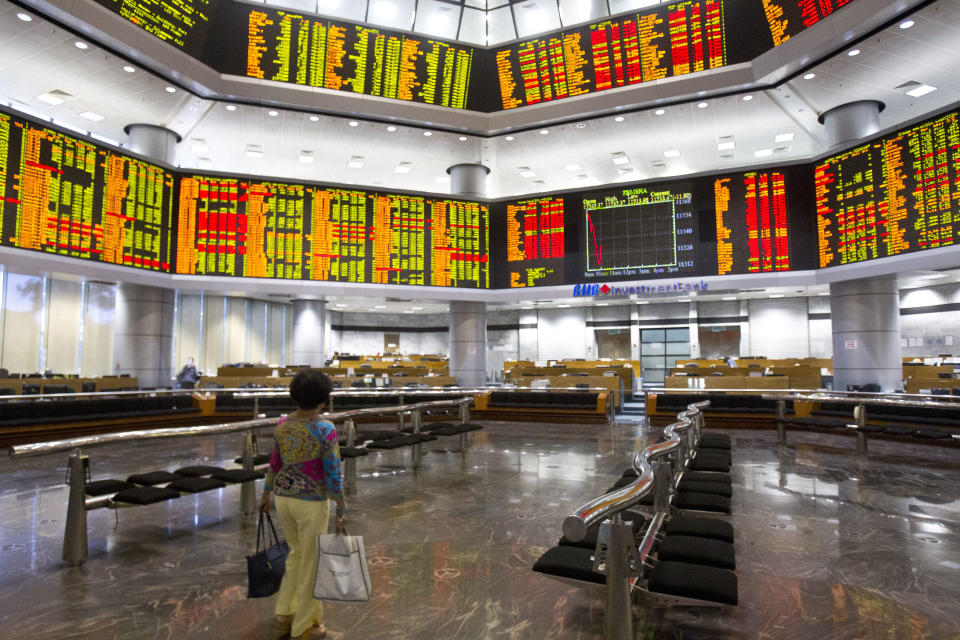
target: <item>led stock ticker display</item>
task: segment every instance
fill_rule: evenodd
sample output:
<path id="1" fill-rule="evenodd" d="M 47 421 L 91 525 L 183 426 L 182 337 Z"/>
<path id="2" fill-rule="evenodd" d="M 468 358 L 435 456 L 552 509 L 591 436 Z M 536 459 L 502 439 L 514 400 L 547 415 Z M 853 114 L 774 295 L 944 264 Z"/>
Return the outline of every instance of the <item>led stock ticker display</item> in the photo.
<path id="1" fill-rule="evenodd" d="M 181 178 L 179 198 L 176 273 L 187 274 L 471 288 L 489 289 L 488 208 L 482 203 L 400 194 L 387 194 L 347 188 L 195 175 Z"/>
<path id="2" fill-rule="evenodd" d="M 171 265 L 171 212 L 175 177 L 164 169 L 22 119 L 0 113 L 0 245 L 100 262 L 168 272 Z"/>
<path id="3" fill-rule="evenodd" d="M 819 267 L 830 267 L 953 245 L 960 241 L 960 119 L 956 111 L 903 130 L 826 159 L 814 167 L 815 204 L 819 247 Z"/>

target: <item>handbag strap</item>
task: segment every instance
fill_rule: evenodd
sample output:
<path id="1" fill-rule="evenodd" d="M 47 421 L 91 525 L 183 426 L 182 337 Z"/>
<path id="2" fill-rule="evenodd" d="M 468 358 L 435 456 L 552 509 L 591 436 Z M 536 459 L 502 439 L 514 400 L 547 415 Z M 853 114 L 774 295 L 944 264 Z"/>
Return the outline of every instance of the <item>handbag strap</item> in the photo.
<path id="1" fill-rule="evenodd" d="M 263 544 L 263 548 L 265 549 L 271 546 L 271 533 L 274 544 L 279 544 L 279 538 L 273 523 L 271 517 L 268 513 L 260 512 L 258 522 L 257 539 L 256 552 L 261 551 L 261 541 Z M 265 534 L 263 524 L 265 518 L 269 526 L 269 530 Z"/>
<path id="2" fill-rule="evenodd" d="M 270 529 L 274 543 L 278 545 L 280 542 L 279 537 L 272 521 L 271 516 L 267 513 L 262 514 L 265 516 Z M 266 543 L 270 543 L 270 534 L 265 534 Z"/>

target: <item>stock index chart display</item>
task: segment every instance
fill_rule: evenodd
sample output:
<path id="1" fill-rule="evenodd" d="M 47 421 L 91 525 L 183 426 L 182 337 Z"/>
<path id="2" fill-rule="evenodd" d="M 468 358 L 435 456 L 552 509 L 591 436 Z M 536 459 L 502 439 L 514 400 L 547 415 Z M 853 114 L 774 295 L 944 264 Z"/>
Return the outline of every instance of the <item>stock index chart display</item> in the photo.
<path id="1" fill-rule="evenodd" d="M 380 193 L 348 188 L 263 181 L 240 178 L 194 175 L 181 177 L 179 198 L 176 273 L 361 283 L 415 285 L 488 289 L 490 284 L 488 207 L 480 203 L 415 195 Z"/>
<path id="2" fill-rule="evenodd" d="M 222 46 L 212 47 L 208 57 L 215 67 L 230 74 L 307 86 L 461 109 L 468 108 L 468 95 L 473 69 L 474 47 L 431 39 L 427 36 L 387 31 L 376 27 L 340 22 L 317 16 L 260 6 L 236 4 L 220 39 Z"/>
<path id="3" fill-rule="evenodd" d="M 173 174 L 161 168 L 23 119 L 0 113 L 0 245 L 101 262 L 167 272 L 171 262 L 171 212 L 174 186 Z"/>
<path id="4" fill-rule="evenodd" d="M 822 160 L 814 168 L 815 205 L 819 246 L 819 267 L 830 267 L 952 245 L 960 241 L 960 117 L 956 111 Z"/>

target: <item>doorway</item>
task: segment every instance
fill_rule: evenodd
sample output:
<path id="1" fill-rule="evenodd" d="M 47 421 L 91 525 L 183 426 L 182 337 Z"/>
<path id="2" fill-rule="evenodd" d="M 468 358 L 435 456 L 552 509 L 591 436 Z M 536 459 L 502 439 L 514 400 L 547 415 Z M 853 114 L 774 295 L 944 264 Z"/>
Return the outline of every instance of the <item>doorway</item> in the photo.
<path id="1" fill-rule="evenodd" d="M 597 354 L 600 359 L 607 358 L 615 360 L 629 360 L 631 356 L 631 350 L 630 333 L 629 329 L 595 329 L 595 339 L 597 346 Z"/>
<path id="2" fill-rule="evenodd" d="M 700 326 L 698 333 L 700 348 L 700 357 L 708 359 L 724 359 L 728 356 L 732 355 L 736 357 L 740 357 L 741 333 L 739 325 L 726 325 L 724 326 Z"/>
<path id="3" fill-rule="evenodd" d="M 399 333 L 384 333 L 384 345 L 383 354 L 399 354 Z"/>

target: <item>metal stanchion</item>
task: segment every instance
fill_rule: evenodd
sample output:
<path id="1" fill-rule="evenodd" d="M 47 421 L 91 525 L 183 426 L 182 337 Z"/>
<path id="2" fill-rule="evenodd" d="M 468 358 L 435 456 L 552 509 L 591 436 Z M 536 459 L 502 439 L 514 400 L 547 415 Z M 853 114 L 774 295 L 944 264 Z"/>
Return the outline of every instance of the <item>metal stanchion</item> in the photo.
<path id="1" fill-rule="evenodd" d="M 465 457 L 469 446 L 469 432 L 464 432 L 459 435 L 459 448 L 462 457 Z M 463 424 L 467 423 L 469 419 L 469 404 L 465 402 L 460 405 L 459 411 L 460 417 L 460 423 Z"/>
<path id="2" fill-rule="evenodd" d="M 777 440 L 779 444 L 786 444 L 785 412 L 785 400 L 780 398 L 777 402 Z"/>
<path id="3" fill-rule="evenodd" d="M 867 440 L 867 435 L 864 429 L 866 422 L 866 414 L 865 405 L 859 404 L 854 409 L 854 416 L 857 427 L 857 453 L 859 454 L 866 455 L 868 451 Z"/>
<path id="4" fill-rule="evenodd" d="M 253 415 L 253 419 L 257 419 L 259 416 L 259 398 L 255 397 L 254 400 Z"/>
<path id="5" fill-rule="evenodd" d="M 241 482 L 240 511 L 242 515 L 252 515 L 256 510 L 256 482 Z M 254 459 L 256 448 L 256 436 L 251 432 L 245 435 L 244 439 L 242 459 L 242 469 L 252 471 L 254 468 Z"/>
<path id="6" fill-rule="evenodd" d="M 85 499 L 85 487 L 90 471 L 88 456 L 82 454 L 78 447 L 68 458 L 67 473 L 67 483 L 69 487 L 69 496 L 62 551 L 62 558 L 70 566 L 78 566 L 84 563 L 88 554 L 87 527 L 87 521 Z"/>
<path id="7" fill-rule="evenodd" d="M 654 508 L 657 513 L 667 513 L 669 507 L 668 504 L 669 497 L 668 493 L 671 482 L 671 465 L 659 460 L 653 463 L 654 477 Z M 679 451 L 678 454 L 682 455 L 682 451 Z"/>
<path id="8" fill-rule="evenodd" d="M 422 444 L 418 442 L 413 445 L 412 460 L 412 465 L 414 469 L 418 469 L 421 465 L 422 459 Z M 421 413 L 419 409 L 412 411 L 412 432 L 415 436 L 420 434 L 422 419 Z"/>
<path id="9" fill-rule="evenodd" d="M 633 614 L 630 596 L 630 582 L 631 572 L 627 558 L 636 558 L 638 554 L 631 526 L 623 522 L 620 513 L 616 513 L 612 521 L 605 522 L 600 526 L 607 529 L 608 541 L 605 562 L 606 585 L 605 589 L 604 640 L 633 640 Z"/>
<path id="10" fill-rule="evenodd" d="M 344 488 L 351 488 L 355 486 L 356 482 L 356 458 L 349 458 L 343 462 L 344 472 Z M 346 447 L 355 447 L 356 433 L 354 420 L 345 420 L 344 427 L 346 434 Z"/>

